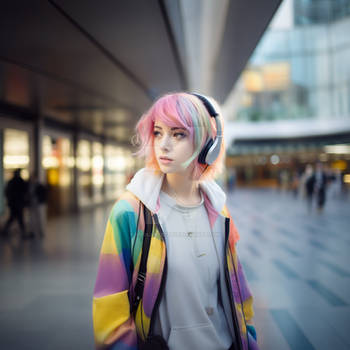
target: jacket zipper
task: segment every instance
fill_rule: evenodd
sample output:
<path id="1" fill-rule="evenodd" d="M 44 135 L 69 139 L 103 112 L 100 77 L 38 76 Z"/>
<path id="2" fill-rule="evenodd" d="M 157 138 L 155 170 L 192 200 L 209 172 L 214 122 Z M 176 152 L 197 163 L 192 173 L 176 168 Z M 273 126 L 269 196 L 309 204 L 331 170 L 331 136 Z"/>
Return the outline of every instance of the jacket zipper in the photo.
<path id="1" fill-rule="evenodd" d="M 241 340 L 239 325 L 236 310 L 234 304 L 232 288 L 230 280 L 228 265 L 227 260 L 227 245 L 229 234 L 229 228 L 230 220 L 229 218 L 225 218 L 225 260 L 224 258 L 225 264 L 225 273 L 226 281 L 229 292 L 229 296 L 231 309 L 233 317 L 233 322 L 236 340 L 236 343 L 238 343 L 239 350 L 243 350 L 242 338 Z"/>
<path id="2" fill-rule="evenodd" d="M 154 317 L 157 310 L 158 310 L 162 295 L 165 288 L 165 284 L 167 273 L 167 255 L 165 250 L 165 257 L 164 270 L 162 274 L 161 284 L 158 293 L 155 303 L 154 307 L 151 314 L 150 327 L 149 332 L 147 337 L 151 336 L 152 334 L 153 329 L 154 325 L 155 317 Z M 157 227 L 164 242 L 166 242 L 165 239 L 164 233 L 160 225 L 157 214 L 153 214 L 154 219 L 156 226 Z"/>

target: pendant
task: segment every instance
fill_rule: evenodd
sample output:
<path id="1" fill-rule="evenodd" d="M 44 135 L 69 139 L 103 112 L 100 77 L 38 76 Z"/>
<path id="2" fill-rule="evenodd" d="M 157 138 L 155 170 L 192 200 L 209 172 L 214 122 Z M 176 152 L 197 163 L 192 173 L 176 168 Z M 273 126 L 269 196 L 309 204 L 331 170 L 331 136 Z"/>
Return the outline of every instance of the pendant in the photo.
<path id="1" fill-rule="evenodd" d="M 207 313 L 209 316 L 213 315 L 214 311 L 213 307 L 207 307 L 205 308 Z"/>

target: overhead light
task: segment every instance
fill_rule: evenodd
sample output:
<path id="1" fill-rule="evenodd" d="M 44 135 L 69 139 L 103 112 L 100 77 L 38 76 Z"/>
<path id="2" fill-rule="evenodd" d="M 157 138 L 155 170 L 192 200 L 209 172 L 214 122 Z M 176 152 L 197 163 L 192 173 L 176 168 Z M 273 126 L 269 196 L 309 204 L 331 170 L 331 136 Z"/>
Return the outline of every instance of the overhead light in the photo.
<path id="1" fill-rule="evenodd" d="M 3 158 L 4 168 L 8 169 L 11 168 L 19 168 L 27 166 L 29 163 L 29 156 L 25 155 L 5 155 Z"/>
<path id="2" fill-rule="evenodd" d="M 82 157 L 77 157 L 77 166 L 81 171 L 85 171 L 85 172 L 90 170 L 91 168 L 91 160 L 90 158 L 85 156 L 80 156 Z"/>
<path id="3" fill-rule="evenodd" d="M 104 164 L 104 160 L 102 156 L 100 155 L 95 155 L 92 159 L 92 167 L 96 169 L 102 169 Z"/>
<path id="4" fill-rule="evenodd" d="M 249 92 L 259 92 L 263 91 L 264 88 L 263 83 L 261 72 L 254 70 L 248 70 L 248 69 L 243 72 L 243 82 L 244 80 L 245 89 Z"/>
<path id="5" fill-rule="evenodd" d="M 326 153 L 339 154 L 350 154 L 350 145 L 348 144 L 339 144 L 337 145 L 328 145 L 324 147 L 324 149 Z"/>
<path id="6" fill-rule="evenodd" d="M 277 165 L 280 161 L 280 159 L 278 155 L 275 154 L 271 156 L 270 159 L 270 160 L 273 165 Z"/>
<path id="7" fill-rule="evenodd" d="M 48 168 L 58 168 L 59 166 L 59 159 L 56 157 L 51 156 L 47 156 L 43 158 L 42 163 L 43 168 L 47 169 Z"/>
<path id="8" fill-rule="evenodd" d="M 349 184 L 350 182 L 350 174 L 345 174 L 344 177 L 344 182 Z"/>

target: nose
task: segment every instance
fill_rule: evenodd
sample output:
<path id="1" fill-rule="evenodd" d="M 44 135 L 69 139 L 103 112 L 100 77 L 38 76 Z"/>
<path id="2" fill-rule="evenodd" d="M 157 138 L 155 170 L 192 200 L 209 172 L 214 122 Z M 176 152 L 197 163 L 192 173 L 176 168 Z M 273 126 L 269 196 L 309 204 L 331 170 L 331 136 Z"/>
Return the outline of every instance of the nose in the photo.
<path id="1" fill-rule="evenodd" d="M 171 137 L 167 134 L 165 134 L 162 138 L 160 142 L 160 147 L 162 151 L 167 151 L 171 150 L 172 145 L 171 142 Z"/>

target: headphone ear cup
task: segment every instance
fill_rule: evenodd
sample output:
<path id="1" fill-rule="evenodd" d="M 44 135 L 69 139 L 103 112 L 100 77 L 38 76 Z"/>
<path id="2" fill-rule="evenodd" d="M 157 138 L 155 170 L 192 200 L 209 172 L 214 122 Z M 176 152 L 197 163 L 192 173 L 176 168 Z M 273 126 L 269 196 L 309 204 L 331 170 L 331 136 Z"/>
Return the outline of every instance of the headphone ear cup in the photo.
<path id="1" fill-rule="evenodd" d="M 206 161 L 206 157 L 210 148 L 213 144 L 214 142 L 212 138 L 209 138 L 205 145 L 201 151 L 198 157 L 198 162 L 201 164 L 207 164 Z"/>

